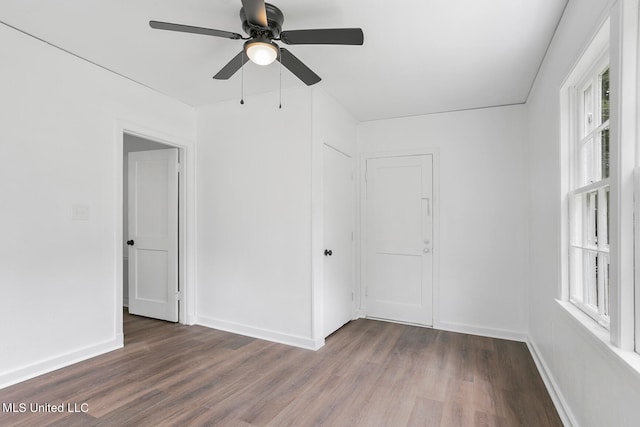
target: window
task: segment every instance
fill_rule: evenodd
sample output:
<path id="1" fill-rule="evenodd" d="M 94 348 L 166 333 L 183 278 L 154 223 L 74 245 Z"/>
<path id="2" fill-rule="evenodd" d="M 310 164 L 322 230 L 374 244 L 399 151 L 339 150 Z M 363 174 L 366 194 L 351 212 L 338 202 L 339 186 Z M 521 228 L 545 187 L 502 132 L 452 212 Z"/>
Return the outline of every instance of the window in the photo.
<path id="1" fill-rule="evenodd" d="M 611 17 L 606 19 L 590 41 L 563 84 L 560 93 L 561 115 L 561 155 L 562 175 L 561 184 L 562 204 L 561 265 L 562 271 L 561 306 L 598 339 L 611 348 L 617 347 L 616 353 L 640 372 L 640 356 L 630 351 L 640 352 L 640 129 L 638 125 L 640 106 L 640 7 L 637 1 L 624 0 L 613 4 Z"/>
<path id="2" fill-rule="evenodd" d="M 608 344 L 626 350 L 640 347 L 640 329 L 635 326 L 634 288 L 640 281 L 634 278 L 634 204 L 633 171 L 636 166 L 637 92 L 637 22 L 623 17 L 634 15 L 621 14 L 621 8 L 628 8 L 629 2 L 616 3 L 615 18 L 606 19 L 586 48 L 564 83 L 560 92 L 562 141 L 561 149 L 563 174 L 561 179 L 563 229 L 562 238 L 562 300 L 570 303 L 567 308 L 579 322 L 602 339 L 608 329 Z M 599 332 L 589 317 L 606 329 Z M 610 34 L 615 37 L 609 49 Z"/>
<path id="3" fill-rule="evenodd" d="M 569 115 L 573 126 L 570 130 L 569 201 L 569 300 L 602 325 L 608 328 L 609 324 L 610 244 L 609 236 L 610 232 L 609 215 L 610 210 L 609 145 L 609 64 L 608 53 L 604 52 L 577 84 L 570 87 L 572 101 L 569 105 Z"/>

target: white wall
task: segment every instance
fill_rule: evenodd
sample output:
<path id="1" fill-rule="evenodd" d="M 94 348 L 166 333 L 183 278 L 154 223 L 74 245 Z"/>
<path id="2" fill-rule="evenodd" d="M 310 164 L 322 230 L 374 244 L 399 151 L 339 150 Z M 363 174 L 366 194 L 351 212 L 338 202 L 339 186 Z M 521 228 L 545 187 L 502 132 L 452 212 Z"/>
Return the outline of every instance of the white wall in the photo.
<path id="1" fill-rule="evenodd" d="M 529 219 L 530 237 L 529 332 L 532 347 L 557 395 L 567 413 L 567 418 L 581 426 L 612 426 L 637 425 L 640 415 L 640 375 L 630 369 L 571 316 L 554 300 L 560 296 L 561 254 L 560 237 L 561 233 L 560 146 L 560 89 L 563 82 L 597 30 L 612 2 L 604 0 L 586 0 L 582 1 L 570 1 L 554 38 L 527 105 L 529 129 L 528 155 L 530 174 L 530 210 Z"/>
<path id="2" fill-rule="evenodd" d="M 278 109 L 278 93 L 272 93 L 246 98 L 243 106 L 236 100 L 198 108 L 198 285 L 197 322 L 205 325 L 306 347 L 313 347 L 312 333 L 311 222 L 311 92 L 307 88 L 284 92 L 283 109 Z"/>
<path id="3" fill-rule="evenodd" d="M 278 93 L 272 93 L 246 98 L 243 106 L 236 100 L 200 108 L 198 112 L 199 231 L 198 258 L 198 323 L 213 327 L 308 348 L 319 348 L 324 342 L 322 327 L 322 235 L 322 144 L 328 143 L 352 155 L 355 151 L 356 121 L 344 108 L 321 90 L 302 88 L 286 91 L 283 95 L 283 108 L 278 110 Z"/>
<path id="4" fill-rule="evenodd" d="M 358 130 L 358 149 L 359 153 L 439 148 L 440 238 L 434 249 L 439 251 L 439 276 L 436 280 L 434 294 L 434 327 L 479 334 L 523 340 L 527 330 L 527 324 L 525 300 L 528 269 L 527 226 L 527 169 L 524 155 L 526 135 L 525 110 L 524 106 L 511 106 L 360 123 Z"/>
<path id="5" fill-rule="evenodd" d="M 117 321 L 121 303 L 121 235 L 122 208 L 120 199 L 122 147 L 116 131 L 125 122 L 185 140 L 195 140 L 195 112 L 191 108 L 0 24 L 0 56 L 2 60 L 0 87 L 0 197 L 2 204 L 0 211 L 0 314 L 0 387 L 122 345 L 122 323 Z M 73 204 L 89 207 L 89 219 L 80 221 L 70 219 Z"/>
<path id="6" fill-rule="evenodd" d="M 320 88 L 314 88 L 312 95 L 313 139 L 318 143 L 320 150 L 320 155 L 322 155 L 322 144 L 327 144 L 341 151 L 345 154 L 354 157 L 356 154 L 356 131 L 358 123 L 354 116 L 333 98 Z"/>

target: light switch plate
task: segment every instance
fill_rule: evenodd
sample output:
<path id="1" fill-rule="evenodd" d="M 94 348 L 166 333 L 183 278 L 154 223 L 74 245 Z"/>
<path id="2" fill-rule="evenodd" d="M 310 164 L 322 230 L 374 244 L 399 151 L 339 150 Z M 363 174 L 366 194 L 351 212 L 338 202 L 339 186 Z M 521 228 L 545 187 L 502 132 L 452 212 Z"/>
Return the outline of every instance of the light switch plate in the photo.
<path id="1" fill-rule="evenodd" d="M 89 215 L 90 209 L 88 205 L 77 204 L 73 204 L 75 205 L 72 205 L 72 220 L 79 220 L 84 221 L 89 220 Z"/>

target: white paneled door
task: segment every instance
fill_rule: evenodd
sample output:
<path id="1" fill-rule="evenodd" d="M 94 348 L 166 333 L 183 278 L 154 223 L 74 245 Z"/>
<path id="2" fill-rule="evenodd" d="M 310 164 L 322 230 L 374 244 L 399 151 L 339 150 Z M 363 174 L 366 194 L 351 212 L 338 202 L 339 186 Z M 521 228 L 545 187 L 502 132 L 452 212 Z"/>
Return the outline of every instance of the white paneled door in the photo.
<path id="1" fill-rule="evenodd" d="M 433 249 L 433 155 L 372 158 L 367 160 L 366 165 L 364 187 L 365 197 L 363 217 L 364 223 L 364 280 L 367 316 L 371 317 L 430 326 L 432 325 Z"/>
<path id="2" fill-rule="evenodd" d="M 176 322 L 178 319 L 178 149 L 173 149 L 160 150 L 129 153 L 128 172 L 129 239 L 127 243 L 129 247 L 129 313 Z"/>
<path id="3" fill-rule="evenodd" d="M 324 333 L 325 337 L 329 335 L 352 319 L 353 265 L 353 162 L 352 158 L 328 145 L 324 145 L 323 190 L 324 222 L 324 305 Z"/>

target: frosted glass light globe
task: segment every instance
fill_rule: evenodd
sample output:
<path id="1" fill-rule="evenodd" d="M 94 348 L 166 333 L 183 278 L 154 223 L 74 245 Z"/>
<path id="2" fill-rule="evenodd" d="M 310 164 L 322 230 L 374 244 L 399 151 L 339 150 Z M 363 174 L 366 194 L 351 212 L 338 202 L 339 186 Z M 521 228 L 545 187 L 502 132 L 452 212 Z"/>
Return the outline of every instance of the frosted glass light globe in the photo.
<path id="1" fill-rule="evenodd" d="M 246 53 L 250 60 L 255 63 L 259 65 L 268 65 L 274 62 L 278 55 L 277 48 L 273 44 L 269 43 L 261 42 L 257 41 L 253 41 L 248 44 L 246 48 Z"/>

